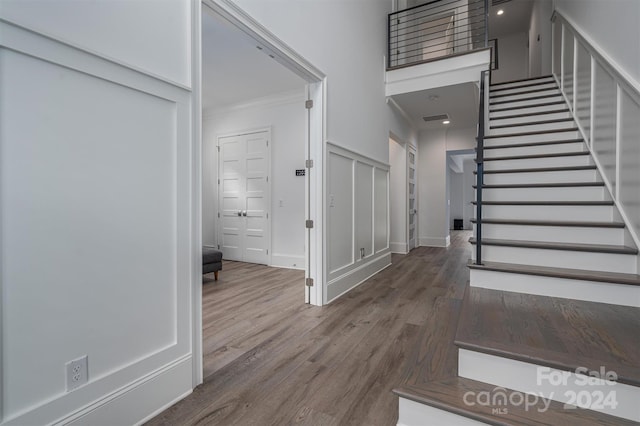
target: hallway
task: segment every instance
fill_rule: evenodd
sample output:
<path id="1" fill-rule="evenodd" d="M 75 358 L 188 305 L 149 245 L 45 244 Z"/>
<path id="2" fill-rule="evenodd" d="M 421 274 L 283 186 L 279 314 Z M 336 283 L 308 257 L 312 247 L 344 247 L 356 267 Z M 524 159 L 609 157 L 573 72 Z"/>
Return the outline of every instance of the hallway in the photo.
<path id="1" fill-rule="evenodd" d="M 394 255 L 392 265 L 334 303 L 322 308 L 302 305 L 301 272 L 250 265 L 251 279 L 226 285 L 227 281 L 233 281 L 234 264 L 226 265 L 219 283 L 208 282 L 204 284 L 205 382 L 191 395 L 150 421 L 147 425 L 251 425 L 305 424 L 310 425 L 394 425 L 397 419 L 397 397 L 390 391 L 407 378 L 408 366 L 430 358 L 429 367 L 411 380 L 427 380 L 455 375 L 456 359 L 452 342 L 456 327 L 459 305 L 468 277 L 466 262 L 470 255 L 469 231 L 452 231 L 452 244 L 448 249 L 419 247 L 406 256 Z"/>

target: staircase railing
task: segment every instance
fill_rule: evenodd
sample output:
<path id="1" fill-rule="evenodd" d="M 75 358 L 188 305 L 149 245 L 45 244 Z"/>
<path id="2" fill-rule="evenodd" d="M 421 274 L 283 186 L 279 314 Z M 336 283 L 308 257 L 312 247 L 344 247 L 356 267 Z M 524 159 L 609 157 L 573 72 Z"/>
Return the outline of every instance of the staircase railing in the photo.
<path id="1" fill-rule="evenodd" d="M 388 46 L 387 65 L 388 69 L 398 68 L 422 63 L 438 58 L 469 52 L 487 47 L 488 0 L 435 0 L 413 7 L 392 13 L 388 15 Z"/>
<path id="2" fill-rule="evenodd" d="M 476 189 L 476 249 L 475 264 L 482 265 L 482 218 L 483 198 L 482 196 L 484 172 L 484 143 L 485 131 L 488 114 L 485 108 L 488 100 L 488 79 L 489 71 L 482 71 L 480 81 L 479 117 L 478 122 L 477 150 L 476 157 L 477 166 Z"/>

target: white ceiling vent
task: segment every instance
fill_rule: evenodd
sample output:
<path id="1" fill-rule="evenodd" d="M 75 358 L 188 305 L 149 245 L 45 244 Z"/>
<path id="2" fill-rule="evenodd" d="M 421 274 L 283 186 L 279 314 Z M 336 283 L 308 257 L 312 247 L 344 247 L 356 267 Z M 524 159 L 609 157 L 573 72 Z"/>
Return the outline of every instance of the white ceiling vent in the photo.
<path id="1" fill-rule="evenodd" d="M 425 116 L 424 115 L 423 120 L 426 122 L 438 121 L 449 120 L 449 118 L 448 114 L 439 114 L 441 115 Z"/>

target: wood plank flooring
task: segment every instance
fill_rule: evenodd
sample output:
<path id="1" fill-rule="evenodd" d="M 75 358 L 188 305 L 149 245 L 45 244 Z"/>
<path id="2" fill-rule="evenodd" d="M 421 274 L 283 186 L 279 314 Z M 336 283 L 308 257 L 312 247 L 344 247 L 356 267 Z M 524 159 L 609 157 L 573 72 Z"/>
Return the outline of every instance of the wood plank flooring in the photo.
<path id="1" fill-rule="evenodd" d="M 453 343 L 460 306 L 468 276 L 466 262 L 470 256 L 469 231 L 452 231 L 452 244 L 448 249 L 419 247 L 406 256 L 392 255 L 392 265 L 332 304 L 319 308 L 303 304 L 303 272 L 226 261 L 217 282 L 205 276 L 203 289 L 204 367 L 205 382 L 189 396 L 149 421 L 147 425 L 395 425 L 397 420 L 397 397 L 390 392 L 401 383 L 418 383 L 455 376 L 457 368 L 457 358 Z"/>

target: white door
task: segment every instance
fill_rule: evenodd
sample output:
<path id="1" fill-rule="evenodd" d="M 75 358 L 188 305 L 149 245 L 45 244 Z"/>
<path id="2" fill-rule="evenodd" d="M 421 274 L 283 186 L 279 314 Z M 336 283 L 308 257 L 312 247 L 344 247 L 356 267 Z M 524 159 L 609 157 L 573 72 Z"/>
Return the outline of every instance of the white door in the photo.
<path id="1" fill-rule="evenodd" d="M 269 264 L 270 229 L 269 222 L 270 188 L 269 180 L 270 151 L 269 147 L 270 131 L 262 131 L 218 138 L 219 154 L 219 240 L 224 259 L 263 264 Z"/>
<path id="2" fill-rule="evenodd" d="M 411 250 L 417 246 L 417 221 L 416 182 L 417 178 L 416 163 L 416 151 L 413 147 L 409 146 L 407 163 L 408 195 L 408 234 L 409 250 Z"/>

